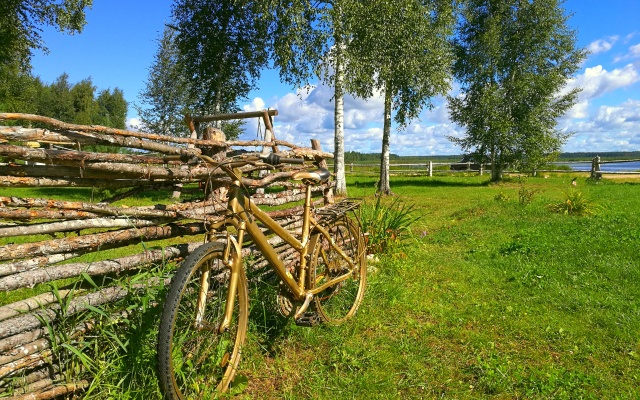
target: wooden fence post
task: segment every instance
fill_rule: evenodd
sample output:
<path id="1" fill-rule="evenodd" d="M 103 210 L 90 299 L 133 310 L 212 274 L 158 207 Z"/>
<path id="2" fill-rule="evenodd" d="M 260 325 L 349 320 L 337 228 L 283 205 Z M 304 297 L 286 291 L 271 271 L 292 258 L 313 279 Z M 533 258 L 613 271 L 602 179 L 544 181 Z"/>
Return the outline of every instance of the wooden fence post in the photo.
<path id="1" fill-rule="evenodd" d="M 597 156 L 592 159 L 591 175 L 591 179 L 600 179 L 602 174 L 600 172 L 600 158 L 601 157 Z"/>
<path id="2" fill-rule="evenodd" d="M 431 161 L 429 161 L 428 166 L 428 176 L 431 177 L 433 176 L 433 162 Z"/>

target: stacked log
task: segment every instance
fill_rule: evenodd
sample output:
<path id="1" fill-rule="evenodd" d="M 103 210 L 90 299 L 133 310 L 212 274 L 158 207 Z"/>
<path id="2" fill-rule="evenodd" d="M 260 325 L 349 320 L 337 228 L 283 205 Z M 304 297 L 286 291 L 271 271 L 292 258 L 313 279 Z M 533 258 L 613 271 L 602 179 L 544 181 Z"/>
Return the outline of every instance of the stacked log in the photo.
<path id="1" fill-rule="evenodd" d="M 225 207 L 223 187 L 230 181 L 226 175 L 201 159 L 202 154 L 220 160 L 239 148 L 260 147 L 262 152 L 276 150 L 289 157 L 303 157 L 320 165 L 333 155 L 321 151 L 316 142 L 308 149 L 275 139 L 271 128 L 270 141 L 231 141 L 182 138 L 96 126 L 77 125 L 31 114 L 0 113 L 0 121 L 8 124 L 0 127 L 0 194 L 0 248 L 0 397 L 10 396 L 15 399 L 49 399 L 80 391 L 90 385 L 90 376 L 69 377 L 52 349 L 59 348 L 63 338 L 80 338 L 93 328 L 92 320 L 83 320 L 90 310 L 115 304 L 122 305 L 109 310 L 126 310 L 127 304 L 121 304 L 132 292 L 146 291 L 150 285 L 166 285 L 168 281 L 162 279 L 126 287 L 115 285 L 113 277 L 143 273 L 152 265 L 179 261 L 201 244 L 211 223 L 221 220 Z M 304 189 L 288 180 L 298 169 L 287 167 L 265 174 L 248 168 L 243 184 L 252 190 L 277 186 L 279 190 L 259 190 L 251 196 L 256 204 L 280 205 L 304 199 Z M 209 191 L 201 193 L 201 199 L 184 202 L 144 206 L 119 206 L 112 203 L 128 196 L 140 196 L 151 190 L 201 182 Z M 122 193 L 103 202 L 16 196 L 8 189 L 17 187 L 119 189 Z M 272 217 L 294 232 L 300 225 L 301 206 L 270 212 Z M 277 112 L 272 111 L 192 118 L 188 122 L 192 126 L 214 119 L 231 119 L 245 117 L 268 118 Z M 295 263 L 295 252 L 278 239 L 269 239 L 285 262 Z M 313 188 L 319 205 L 330 201 L 330 185 Z M 126 150 L 107 153 L 87 151 L 87 146 L 107 145 Z M 111 258 L 104 255 L 106 250 L 130 248 L 129 253 Z M 253 268 L 264 268 L 267 262 L 257 257 Z M 70 326 L 60 320 L 75 321 L 74 316 L 81 319 Z M 8 126 L 18 121 L 29 126 Z"/>

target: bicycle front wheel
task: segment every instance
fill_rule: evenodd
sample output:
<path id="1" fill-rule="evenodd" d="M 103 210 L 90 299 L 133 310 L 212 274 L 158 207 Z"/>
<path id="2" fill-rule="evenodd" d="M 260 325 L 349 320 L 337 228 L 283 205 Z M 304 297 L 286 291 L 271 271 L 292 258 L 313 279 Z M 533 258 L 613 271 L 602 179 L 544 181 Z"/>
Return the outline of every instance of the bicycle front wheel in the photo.
<path id="1" fill-rule="evenodd" d="M 333 279 L 348 274 L 347 279 L 329 287 L 316 295 L 314 299 L 317 312 L 325 322 L 336 325 L 345 321 L 355 314 L 364 296 L 367 270 L 365 244 L 359 227 L 350 219 L 345 216 L 329 223 L 325 228 L 334 242 L 354 263 L 354 268 L 332 247 L 327 237 L 320 233 L 313 252 L 309 277 L 310 288 L 319 287 Z"/>
<path id="2" fill-rule="evenodd" d="M 243 271 L 238 278 L 237 291 L 234 300 L 233 317 L 227 329 L 220 332 L 220 325 L 224 318 L 231 274 L 229 268 L 222 264 L 224 244 L 213 242 L 199 247 L 186 258 L 174 277 L 163 310 L 158 338 L 158 360 L 160 385 L 166 400 L 186 399 L 212 399 L 219 393 L 226 392 L 236 373 L 246 335 L 248 316 L 248 293 L 246 276 Z"/>

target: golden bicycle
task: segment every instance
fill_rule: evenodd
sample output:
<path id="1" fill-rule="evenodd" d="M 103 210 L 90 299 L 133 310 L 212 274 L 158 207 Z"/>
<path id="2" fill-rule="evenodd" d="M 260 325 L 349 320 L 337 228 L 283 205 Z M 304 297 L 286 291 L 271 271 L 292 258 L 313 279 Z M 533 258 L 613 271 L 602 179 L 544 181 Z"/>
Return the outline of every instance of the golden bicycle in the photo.
<path id="1" fill-rule="evenodd" d="M 321 168 L 296 172 L 291 178 L 307 184 L 303 213 L 301 234 L 294 235 L 271 218 L 246 195 L 242 185 L 242 166 L 265 167 L 286 164 L 302 164 L 305 160 L 297 158 L 285 158 L 272 153 L 267 156 L 248 154 L 228 158 L 218 163 L 205 156 L 200 157 L 230 177 L 227 209 L 224 222 L 211 226 L 211 230 L 226 231 L 222 241 L 213 241 L 214 237 L 186 257 L 173 278 L 163 310 L 158 337 L 159 380 L 165 399 L 209 399 L 227 391 L 236 373 L 247 332 L 249 308 L 248 286 L 241 249 L 252 241 L 284 284 L 286 291 L 278 296 L 278 302 L 283 313 L 292 315 L 298 324 L 311 326 L 321 322 L 338 325 L 354 315 L 363 298 L 366 282 L 366 255 L 364 239 L 359 227 L 346 213 L 358 208 L 359 202 L 347 199 L 317 210 L 312 208 L 311 187 L 330 179 L 329 171 Z M 295 267 L 292 273 L 270 245 L 258 221 L 270 232 L 280 237 L 297 252 Z"/>

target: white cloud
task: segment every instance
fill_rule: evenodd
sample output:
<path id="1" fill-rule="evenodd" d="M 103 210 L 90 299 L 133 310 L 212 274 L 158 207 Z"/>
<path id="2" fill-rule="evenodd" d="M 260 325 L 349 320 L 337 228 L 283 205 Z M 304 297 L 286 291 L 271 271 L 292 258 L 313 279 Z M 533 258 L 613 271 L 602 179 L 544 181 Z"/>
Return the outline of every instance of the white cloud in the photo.
<path id="1" fill-rule="evenodd" d="M 617 41 L 620 37 L 616 35 L 617 36 L 612 36 L 605 39 L 600 39 L 595 41 L 591 43 L 587 46 L 587 50 L 593 55 L 609 51 Z"/>
<path id="2" fill-rule="evenodd" d="M 575 106 L 559 123 L 558 129 L 575 132 L 564 147 L 563 151 L 591 151 L 640 150 L 640 99 L 634 99 L 635 93 L 628 91 L 630 99 L 624 101 L 611 99 L 640 81 L 640 65 L 629 64 L 621 68 L 608 69 L 601 65 L 586 68 L 569 81 L 565 91 L 578 87 L 583 89 Z M 275 134 L 277 138 L 302 146 L 309 146 L 311 138 L 320 140 L 323 150 L 333 152 L 334 113 L 333 90 L 325 85 L 319 85 L 288 93 L 273 99 L 274 104 L 265 104 L 262 99 L 256 98 L 242 108 L 247 110 L 268 107 L 276 108 L 280 113 L 275 119 Z M 464 130 L 450 121 L 445 97 L 434 98 L 434 108 L 421 113 L 419 120 L 413 121 L 402 131 L 398 131 L 396 123 L 392 124 L 391 153 L 409 155 L 460 154 L 461 150 L 449 141 L 448 137 L 462 137 Z M 379 93 L 372 98 L 367 100 L 345 96 L 345 147 L 346 151 L 379 152 L 381 148 L 383 113 L 383 98 Z M 256 138 L 257 122 L 246 129 L 246 139 Z M 594 99 L 605 105 L 593 108 Z M 451 94 L 455 94 L 456 89 L 452 89 Z"/>
<path id="3" fill-rule="evenodd" d="M 617 106 L 602 105 L 585 121 L 578 121 L 564 120 L 562 128 L 566 130 L 575 132 L 574 136 L 570 138 L 565 147 L 565 151 L 592 151 L 596 150 L 609 151 L 625 151 L 638 150 L 640 146 L 640 100 L 630 99 Z"/>
<path id="4" fill-rule="evenodd" d="M 322 84 L 304 91 L 305 96 L 301 96 L 297 93 L 288 93 L 276 100 L 272 107 L 277 109 L 279 113 L 275 120 L 275 136 L 279 139 L 288 141 L 297 145 L 308 146 L 311 138 L 320 140 L 323 150 L 333 152 L 334 142 L 334 113 L 333 90 Z M 445 137 L 449 135 L 458 136 L 455 126 L 449 121 L 445 98 L 435 99 L 436 107 L 423 113 L 421 120 L 410 123 L 404 131 L 397 131 L 396 124 L 392 124 L 391 153 L 408 155 L 445 154 L 456 154 L 461 152 Z M 380 93 L 376 93 L 372 98 L 366 100 L 347 95 L 344 102 L 345 150 L 356 151 L 368 153 L 381 151 L 382 131 L 384 103 Z M 256 137 L 257 123 L 247 123 L 243 139 L 252 139 Z M 261 109 L 264 105 L 261 99 L 256 98 L 242 108 L 248 110 Z"/>
<path id="5" fill-rule="evenodd" d="M 576 77 L 575 81 L 575 85 L 583 89 L 580 95 L 580 99 L 587 100 L 592 99 L 621 88 L 627 87 L 639 81 L 639 73 L 631 63 L 620 69 L 615 69 L 609 72 L 600 65 L 592 68 L 586 68 L 585 73 Z"/>
<path id="6" fill-rule="evenodd" d="M 136 131 L 142 128 L 142 121 L 137 117 L 131 117 L 133 118 L 128 118 L 126 121 L 126 126 L 128 130 L 131 130 Z"/>
<path id="7" fill-rule="evenodd" d="M 623 41 L 623 43 L 627 43 L 632 39 L 638 35 L 636 34 L 640 33 L 636 31 L 626 35 Z"/>
<path id="8" fill-rule="evenodd" d="M 265 103 L 263 99 L 259 97 L 257 97 L 253 99 L 251 103 L 247 104 L 242 107 L 244 111 L 260 111 L 265 109 Z"/>
<path id="9" fill-rule="evenodd" d="M 614 61 L 615 63 L 626 60 L 632 60 L 640 58 L 640 43 L 629 47 L 627 54 L 615 58 Z"/>
<path id="10" fill-rule="evenodd" d="M 585 118 L 588 112 L 590 101 L 601 96 L 619 89 L 628 87 L 640 81 L 640 75 L 636 67 L 632 64 L 628 64 L 624 68 L 608 71 L 600 65 L 585 69 L 584 73 L 577 76 L 569 81 L 561 93 L 566 93 L 575 88 L 580 88 L 582 89 L 578 96 L 578 102 L 566 116 L 573 118 Z"/>

